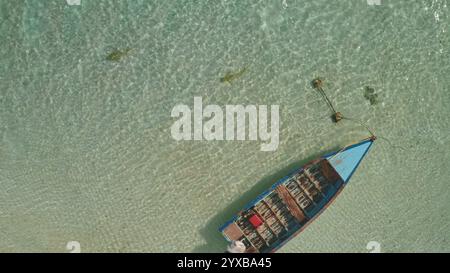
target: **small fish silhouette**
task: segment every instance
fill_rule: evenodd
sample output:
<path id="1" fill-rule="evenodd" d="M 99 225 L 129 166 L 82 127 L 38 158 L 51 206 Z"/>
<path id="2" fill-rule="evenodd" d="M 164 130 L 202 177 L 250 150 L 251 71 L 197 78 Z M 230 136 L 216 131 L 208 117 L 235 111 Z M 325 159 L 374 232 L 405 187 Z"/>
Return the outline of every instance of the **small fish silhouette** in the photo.
<path id="1" fill-rule="evenodd" d="M 231 72 L 227 72 L 224 77 L 223 76 L 220 80 L 220 82 L 228 82 L 230 84 L 236 79 L 240 77 L 247 71 L 247 67 L 245 67 L 239 71 L 235 73 Z"/>
<path id="2" fill-rule="evenodd" d="M 131 48 L 126 48 L 126 49 L 122 51 L 117 49 L 110 53 L 106 58 L 106 60 L 111 61 L 119 61 L 124 57 L 128 55 L 128 54 L 131 50 Z"/>

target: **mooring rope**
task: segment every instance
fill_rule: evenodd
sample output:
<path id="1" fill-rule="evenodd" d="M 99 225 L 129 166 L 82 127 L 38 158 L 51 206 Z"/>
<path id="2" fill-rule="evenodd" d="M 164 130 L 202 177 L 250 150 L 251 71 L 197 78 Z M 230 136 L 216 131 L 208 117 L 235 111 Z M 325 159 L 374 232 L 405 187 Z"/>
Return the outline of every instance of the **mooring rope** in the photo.
<path id="1" fill-rule="evenodd" d="M 380 139 L 384 140 L 393 148 L 397 148 L 406 151 L 406 148 L 402 147 L 403 146 L 393 144 L 389 139 L 383 136 L 377 135 L 374 132 L 371 128 L 360 120 L 355 119 L 346 117 L 347 116 L 343 116 L 344 121 L 345 120 L 348 120 L 356 123 L 362 126 L 366 129 L 367 129 L 370 134 L 371 134 L 371 138 Z"/>
<path id="2" fill-rule="evenodd" d="M 345 116 L 343 116 L 342 119 L 354 122 L 360 125 L 366 129 L 371 135 L 371 137 L 376 137 L 376 136 L 372 129 L 367 125 L 360 120 L 355 119 L 353 118 L 349 118 Z"/>
<path id="3" fill-rule="evenodd" d="M 325 100 L 330 108 L 330 109 L 333 113 L 334 114 L 338 113 L 337 112 L 334 107 L 333 105 L 327 96 L 325 92 L 322 87 L 319 87 L 317 88 L 319 92 Z"/>
<path id="4" fill-rule="evenodd" d="M 331 101 L 326 94 L 322 87 L 323 83 L 321 79 L 316 79 L 312 81 L 312 83 L 313 87 L 320 93 L 322 97 L 326 102 L 328 106 L 332 112 L 332 117 L 335 123 L 339 122 L 342 118 L 343 117 L 341 113 L 337 111 L 336 110 Z"/>
<path id="5" fill-rule="evenodd" d="M 341 120 L 347 120 L 356 123 L 361 126 L 365 128 L 370 134 L 369 138 L 374 139 L 382 139 L 386 141 L 391 147 L 406 150 L 403 146 L 395 145 L 387 138 L 382 136 L 377 136 L 371 128 L 366 124 L 360 120 L 352 118 L 345 116 L 340 112 L 336 111 L 336 110 L 331 101 L 326 94 L 322 87 L 323 83 L 321 79 L 316 79 L 312 81 L 313 87 L 320 93 L 322 97 L 326 102 L 333 114 L 333 118 L 335 123 L 337 123 Z M 336 156 L 348 147 L 357 143 L 353 143 L 348 145 L 347 145 L 332 157 Z"/>

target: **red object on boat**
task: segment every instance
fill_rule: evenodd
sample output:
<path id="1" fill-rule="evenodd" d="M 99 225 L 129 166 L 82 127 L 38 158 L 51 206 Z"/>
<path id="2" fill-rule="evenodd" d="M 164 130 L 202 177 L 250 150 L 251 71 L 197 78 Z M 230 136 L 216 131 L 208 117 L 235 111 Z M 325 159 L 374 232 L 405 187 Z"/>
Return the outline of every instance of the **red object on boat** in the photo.
<path id="1" fill-rule="evenodd" d="M 253 216 L 249 218 L 249 222 L 256 228 L 262 225 L 263 223 L 263 222 L 257 215 L 253 215 Z"/>

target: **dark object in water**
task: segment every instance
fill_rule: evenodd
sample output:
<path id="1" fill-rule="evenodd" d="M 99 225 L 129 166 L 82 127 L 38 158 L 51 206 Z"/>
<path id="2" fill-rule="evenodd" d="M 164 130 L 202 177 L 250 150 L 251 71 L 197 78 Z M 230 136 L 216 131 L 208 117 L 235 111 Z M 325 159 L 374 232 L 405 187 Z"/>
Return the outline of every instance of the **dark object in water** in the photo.
<path id="1" fill-rule="evenodd" d="M 344 118 L 343 114 L 341 112 L 337 112 L 333 114 L 332 117 L 333 121 L 336 123 L 340 121 Z"/>
<path id="2" fill-rule="evenodd" d="M 337 123 L 343 119 L 344 117 L 342 113 L 336 111 L 333 105 L 327 96 L 324 90 L 323 89 L 323 81 L 321 78 L 317 78 L 311 81 L 311 83 L 312 87 L 316 89 L 327 103 L 329 107 L 333 114 L 331 116 L 333 122 Z"/>
<path id="3" fill-rule="evenodd" d="M 274 252 L 298 234 L 330 205 L 346 185 L 375 140 L 375 136 L 355 144 L 344 148 L 336 152 L 319 158 L 307 164 L 278 181 L 254 200 L 248 204 L 233 218 L 219 229 L 228 242 L 242 242 L 245 246 L 244 253 L 257 253 Z"/>
<path id="4" fill-rule="evenodd" d="M 232 81 L 240 77 L 247 71 L 247 67 L 244 67 L 244 68 L 237 72 L 227 72 L 225 75 L 225 76 L 220 79 L 220 82 L 228 82 L 230 85 L 232 82 Z"/>
<path id="5" fill-rule="evenodd" d="M 368 99 L 371 105 L 375 105 L 379 103 L 378 95 L 375 91 L 374 88 L 370 87 L 371 86 L 366 86 L 365 89 L 364 93 L 364 97 L 365 97 L 367 101 Z"/>
<path id="6" fill-rule="evenodd" d="M 322 79 L 318 78 L 314 79 L 311 83 L 311 84 L 313 87 L 314 88 L 319 89 L 317 88 L 322 88 L 323 84 L 323 83 Z"/>
<path id="7" fill-rule="evenodd" d="M 126 48 L 126 49 L 122 51 L 117 49 L 111 52 L 106 58 L 106 60 L 111 61 L 115 61 L 115 62 L 119 61 L 124 57 L 128 55 L 128 54 L 131 50 L 131 48 Z"/>

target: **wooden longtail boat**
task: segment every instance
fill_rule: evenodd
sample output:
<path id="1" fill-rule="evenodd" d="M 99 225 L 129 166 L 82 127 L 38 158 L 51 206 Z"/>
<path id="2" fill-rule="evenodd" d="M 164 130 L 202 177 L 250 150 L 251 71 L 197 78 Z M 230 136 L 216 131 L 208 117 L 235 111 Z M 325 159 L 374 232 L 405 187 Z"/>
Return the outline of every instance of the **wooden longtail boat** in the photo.
<path id="1" fill-rule="evenodd" d="M 298 234 L 324 210 L 330 205 L 346 185 L 375 140 L 375 136 L 312 161 L 278 181 L 274 185 L 251 202 L 232 219 L 218 229 L 230 243 L 237 242 L 245 246 L 245 253 L 258 253 L 274 252 Z"/>

